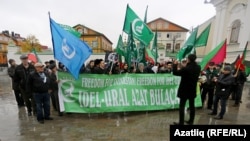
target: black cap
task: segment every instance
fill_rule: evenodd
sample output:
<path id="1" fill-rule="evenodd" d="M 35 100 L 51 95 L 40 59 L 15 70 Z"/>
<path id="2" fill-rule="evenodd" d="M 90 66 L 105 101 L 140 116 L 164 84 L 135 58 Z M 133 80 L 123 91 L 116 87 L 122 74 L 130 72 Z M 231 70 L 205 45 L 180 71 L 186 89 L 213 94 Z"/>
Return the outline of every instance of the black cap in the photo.
<path id="1" fill-rule="evenodd" d="M 16 60 L 13 59 L 9 59 L 8 63 L 9 61 L 9 65 L 10 64 Z"/>
<path id="2" fill-rule="evenodd" d="M 226 65 L 225 67 L 224 65 L 224 69 L 223 67 L 224 71 L 228 71 L 231 72 L 232 71 L 232 67 L 230 65 Z"/>
<path id="3" fill-rule="evenodd" d="M 28 56 L 24 54 L 20 56 L 20 59 L 28 59 Z"/>

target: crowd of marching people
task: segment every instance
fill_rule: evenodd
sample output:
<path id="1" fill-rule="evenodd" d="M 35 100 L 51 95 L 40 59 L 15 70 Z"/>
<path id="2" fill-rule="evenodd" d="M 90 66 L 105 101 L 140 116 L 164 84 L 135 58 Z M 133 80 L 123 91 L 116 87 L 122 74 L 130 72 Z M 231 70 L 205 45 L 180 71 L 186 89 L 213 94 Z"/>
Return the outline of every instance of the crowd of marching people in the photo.
<path id="1" fill-rule="evenodd" d="M 57 111 L 59 116 L 63 116 L 63 112 L 60 112 L 58 92 L 58 85 L 59 81 L 56 75 L 57 71 L 68 72 L 67 68 L 62 63 L 52 60 L 41 63 L 32 63 L 28 61 L 27 55 L 20 55 L 21 64 L 17 65 L 13 59 L 9 59 L 9 64 L 8 73 L 12 80 L 12 86 L 15 96 L 17 104 L 20 107 L 26 106 L 28 116 L 36 116 L 39 123 L 44 123 L 45 120 L 54 120 L 50 115 L 51 103 L 54 110 Z M 238 107 L 242 101 L 241 99 L 244 85 L 247 79 L 245 71 L 230 64 L 216 64 L 213 62 L 209 62 L 208 67 L 204 70 L 200 70 L 199 79 L 197 83 L 200 87 L 201 93 L 201 99 L 203 106 L 212 111 L 209 115 L 216 115 L 215 119 L 223 119 L 226 109 L 227 100 L 230 98 L 236 102 L 233 106 Z M 137 63 L 131 64 L 115 62 L 108 63 L 101 59 L 90 60 L 90 61 L 82 66 L 79 73 L 98 74 L 104 74 L 111 75 L 129 73 L 159 73 L 157 74 L 166 73 L 173 74 L 173 68 L 176 64 L 174 60 L 158 63 Z M 174 75 L 179 73 L 178 70 L 181 70 L 187 66 L 190 62 L 186 60 L 177 63 L 176 69 Z M 218 104 L 220 104 L 220 112 L 218 112 Z M 191 121 L 188 123 L 192 124 L 192 122 Z"/>

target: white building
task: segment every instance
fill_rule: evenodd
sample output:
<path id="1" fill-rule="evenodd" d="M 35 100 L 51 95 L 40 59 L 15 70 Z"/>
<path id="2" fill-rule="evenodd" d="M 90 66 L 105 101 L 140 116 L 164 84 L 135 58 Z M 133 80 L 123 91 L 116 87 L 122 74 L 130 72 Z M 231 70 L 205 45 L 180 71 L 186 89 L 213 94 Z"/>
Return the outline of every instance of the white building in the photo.
<path id="1" fill-rule="evenodd" d="M 250 5 L 250 0 L 205 0 L 205 4 L 213 4 L 216 10 L 216 15 L 204 23 L 201 27 L 205 27 L 208 23 L 212 23 L 209 37 L 207 46 L 203 48 L 197 48 L 197 55 L 201 58 L 214 48 L 222 41 L 227 38 L 227 56 L 225 61 L 230 63 L 234 61 L 237 57 L 238 55 L 242 53 L 246 45 L 247 41 L 250 41 L 250 10 L 249 3 Z M 248 43 L 248 51 L 246 56 L 246 60 L 250 60 L 250 56 L 249 52 L 250 48 Z"/>

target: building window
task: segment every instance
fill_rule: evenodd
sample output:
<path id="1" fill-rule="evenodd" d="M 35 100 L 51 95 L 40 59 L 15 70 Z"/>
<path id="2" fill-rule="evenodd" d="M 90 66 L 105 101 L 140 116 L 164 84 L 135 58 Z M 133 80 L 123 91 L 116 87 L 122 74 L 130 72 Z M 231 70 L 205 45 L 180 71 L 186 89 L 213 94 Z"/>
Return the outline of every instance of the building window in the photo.
<path id="1" fill-rule="evenodd" d="M 158 23 L 157 25 L 157 29 L 162 29 L 162 23 Z"/>
<path id="2" fill-rule="evenodd" d="M 160 38 L 161 38 L 161 33 L 157 33 L 157 37 Z"/>
<path id="3" fill-rule="evenodd" d="M 151 26 L 152 29 L 155 29 L 156 26 L 155 23 L 152 23 Z"/>
<path id="4" fill-rule="evenodd" d="M 165 23 L 164 24 L 164 29 L 168 29 L 169 25 L 167 22 Z"/>
<path id="5" fill-rule="evenodd" d="M 170 50 L 172 45 L 170 44 L 172 43 L 167 43 L 166 45 L 166 49 L 169 50 Z"/>
<path id="6" fill-rule="evenodd" d="M 92 41 L 92 47 L 94 48 L 98 47 L 98 42 L 96 41 Z"/>
<path id="7" fill-rule="evenodd" d="M 180 50 L 180 43 L 177 43 L 175 46 L 175 50 Z"/>
<path id="8" fill-rule="evenodd" d="M 170 33 L 168 33 L 166 34 L 168 39 L 171 38 L 172 34 Z"/>
<path id="9" fill-rule="evenodd" d="M 231 30 L 230 43 L 238 43 L 238 40 L 240 28 L 240 23 L 241 25 L 240 20 L 237 20 L 233 22 Z"/>

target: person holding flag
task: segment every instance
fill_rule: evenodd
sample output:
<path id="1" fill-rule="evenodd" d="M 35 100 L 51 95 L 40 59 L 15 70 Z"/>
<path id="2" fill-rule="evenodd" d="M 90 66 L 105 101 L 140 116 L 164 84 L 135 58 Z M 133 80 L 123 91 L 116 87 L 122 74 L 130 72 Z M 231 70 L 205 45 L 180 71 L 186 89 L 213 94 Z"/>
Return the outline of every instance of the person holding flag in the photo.
<path id="1" fill-rule="evenodd" d="M 244 84 L 245 83 L 247 79 L 246 77 L 247 77 L 245 72 L 246 68 L 245 64 L 244 63 L 246 55 L 247 48 L 248 44 L 248 43 L 247 41 L 243 52 L 240 58 L 236 60 L 235 67 L 234 65 L 235 69 L 234 75 L 235 79 L 235 89 L 234 89 L 235 91 L 233 92 L 232 99 L 235 99 L 235 104 L 232 106 L 238 107 L 240 102 L 241 102 L 241 100 Z"/>
<path id="2" fill-rule="evenodd" d="M 63 64 L 76 80 L 77 79 L 79 78 L 79 73 L 82 66 L 92 53 L 92 49 L 84 42 L 78 38 L 74 35 L 63 28 L 51 18 L 49 17 L 52 39 L 54 55 L 55 59 L 56 59 Z"/>

